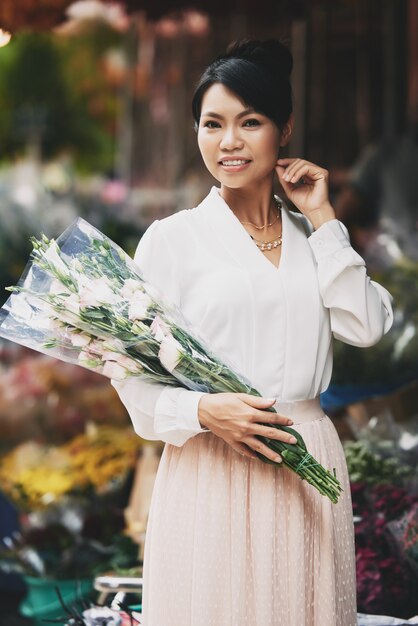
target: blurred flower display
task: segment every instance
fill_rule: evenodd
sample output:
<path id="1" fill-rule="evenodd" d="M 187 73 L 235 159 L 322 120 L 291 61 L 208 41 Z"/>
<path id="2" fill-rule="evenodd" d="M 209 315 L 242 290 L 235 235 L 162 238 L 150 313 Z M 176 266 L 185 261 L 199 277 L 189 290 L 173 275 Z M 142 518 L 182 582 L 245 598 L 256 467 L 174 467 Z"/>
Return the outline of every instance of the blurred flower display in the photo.
<path id="1" fill-rule="evenodd" d="M 59 578 L 86 578 L 107 570 L 124 570 L 138 565 L 138 548 L 124 532 L 125 526 L 124 510 L 128 500 L 132 474 L 142 442 L 130 429 L 89 425 L 85 434 L 79 435 L 61 446 L 44 446 L 31 442 L 19 445 L 0 461 L 0 482 L 5 493 L 21 512 L 22 531 L 4 539 L 0 554 L 0 569 L 22 573 L 31 576 Z"/>
<path id="2" fill-rule="evenodd" d="M 101 425 L 107 424 L 123 428 L 130 423 L 128 415 L 113 389 L 103 377 L 81 368 L 41 355 L 35 355 L 31 350 L 20 350 L 13 363 L 4 368 L 0 377 L 0 452 L 10 450 L 13 445 L 32 438 L 39 442 L 61 443 L 82 432 L 89 421 Z M 7 348 L 0 354 L 6 364 L 7 358 Z"/>
<path id="3" fill-rule="evenodd" d="M 358 611 L 370 614 L 391 615 L 408 618 L 416 614 L 418 609 L 416 590 L 418 582 L 418 496 L 415 483 L 416 467 L 414 462 L 404 462 L 396 454 L 396 446 L 392 445 L 393 454 L 391 458 L 386 458 L 370 448 L 366 441 L 356 441 L 344 445 L 350 477 L 355 529 Z"/>
<path id="4" fill-rule="evenodd" d="M 42 445 L 32 441 L 21 444 L 0 460 L 0 481 L 3 491 L 19 508 L 29 511 L 33 511 L 57 502 L 65 495 L 79 496 L 83 498 L 102 495 L 110 492 L 121 486 L 134 466 L 141 444 L 141 439 L 129 428 L 122 429 L 109 426 L 97 426 L 90 423 L 85 434 L 78 435 L 67 443 L 60 446 Z"/>

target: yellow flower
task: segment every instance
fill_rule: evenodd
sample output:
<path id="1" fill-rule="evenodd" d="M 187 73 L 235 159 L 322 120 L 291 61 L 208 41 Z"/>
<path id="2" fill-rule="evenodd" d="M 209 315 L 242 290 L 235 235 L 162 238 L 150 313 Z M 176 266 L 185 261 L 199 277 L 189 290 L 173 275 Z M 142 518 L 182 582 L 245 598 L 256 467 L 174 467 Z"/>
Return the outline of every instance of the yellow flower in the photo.
<path id="1" fill-rule="evenodd" d="M 99 495 L 126 477 L 127 473 L 134 468 L 141 441 L 130 428 L 122 429 L 105 426 L 89 425 L 85 433 L 77 436 L 65 445 L 47 447 L 31 442 L 20 445 L 0 461 L 0 481 L 5 492 L 17 505 L 29 509 L 40 508 L 60 499 L 63 495 L 92 489 Z"/>

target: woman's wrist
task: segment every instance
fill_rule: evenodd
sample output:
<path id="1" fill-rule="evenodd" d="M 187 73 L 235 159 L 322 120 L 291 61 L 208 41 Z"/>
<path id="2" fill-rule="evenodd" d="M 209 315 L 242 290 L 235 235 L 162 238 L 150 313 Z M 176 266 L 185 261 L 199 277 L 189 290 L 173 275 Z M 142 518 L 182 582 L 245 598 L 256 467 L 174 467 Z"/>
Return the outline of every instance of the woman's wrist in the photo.
<path id="1" fill-rule="evenodd" d="M 328 201 L 327 203 L 310 212 L 308 216 L 307 216 L 311 223 L 314 229 L 316 230 L 325 223 L 332 220 L 336 219 L 335 211 L 331 204 Z"/>
<path id="2" fill-rule="evenodd" d="M 209 430 L 208 426 L 207 425 L 206 418 L 208 415 L 207 410 L 206 412 L 204 408 L 205 400 L 205 396 L 207 396 L 210 394 L 203 394 L 200 399 L 198 405 L 198 420 L 202 428 Z"/>

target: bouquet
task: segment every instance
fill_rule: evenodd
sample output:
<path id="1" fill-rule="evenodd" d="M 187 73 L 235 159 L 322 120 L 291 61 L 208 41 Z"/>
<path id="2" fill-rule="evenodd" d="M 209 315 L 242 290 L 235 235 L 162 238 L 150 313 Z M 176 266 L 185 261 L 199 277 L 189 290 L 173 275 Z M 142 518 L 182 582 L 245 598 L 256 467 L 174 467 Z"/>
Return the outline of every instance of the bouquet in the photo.
<path id="1" fill-rule="evenodd" d="M 114 379 L 136 376 L 167 385 L 181 385 L 188 389 L 210 393 L 233 392 L 261 395 L 245 378 L 234 371 L 233 367 L 218 358 L 192 330 L 179 309 L 169 302 L 150 284 L 145 281 L 135 263 L 123 250 L 83 219 L 79 218 L 56 240 L 50 240 L 44 235 L 39 239 L 32 239 L 33 254 L 17 286 L 8 288 L 13 293 L 0 311 L 0 336 L 69 362 L 75 363 Z M 337 502 L 342 488 L 334 473 L 324 468 L 310 455 L 300 434 L 289 427 L 273 425 L 297 437 L 297 444 L 290 444 L 260 436 L 259 439 L 282 456 L 284 464 L 333 502 Z M 260 453 L 256 453 L 263 462 L 274 463 Z"/>

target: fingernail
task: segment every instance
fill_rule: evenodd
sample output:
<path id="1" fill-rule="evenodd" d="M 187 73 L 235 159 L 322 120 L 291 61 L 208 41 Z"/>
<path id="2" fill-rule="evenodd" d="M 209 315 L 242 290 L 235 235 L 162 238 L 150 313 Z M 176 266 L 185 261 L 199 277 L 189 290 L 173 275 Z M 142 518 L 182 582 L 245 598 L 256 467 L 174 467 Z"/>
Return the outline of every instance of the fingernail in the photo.
<path id="1" fill-rule="evenodd" d="M 265 400 L 268 402 L 276 402 L 276 398 L 269 398 Z"/>
<path id="2" fill-rule="evenodd" d="M 293 436 L 291 436 L 289 441 L 291 441 L 289 442 L 293 444 L 297 443 L 297 439 Z"/>
<path id="3" fill-rule="evenodd" d="M 281 463 L 282 462 L 282 458 L 279 456 L 278 456 L 274 458 L 274 461 L 278 463 Z"/>
<path id="4" fill-rule="evenodd" d="M 294 423 L 293 420 L 289 419 L 287 421 L 288 426 L 289 425 L 290 425 Z"/>

